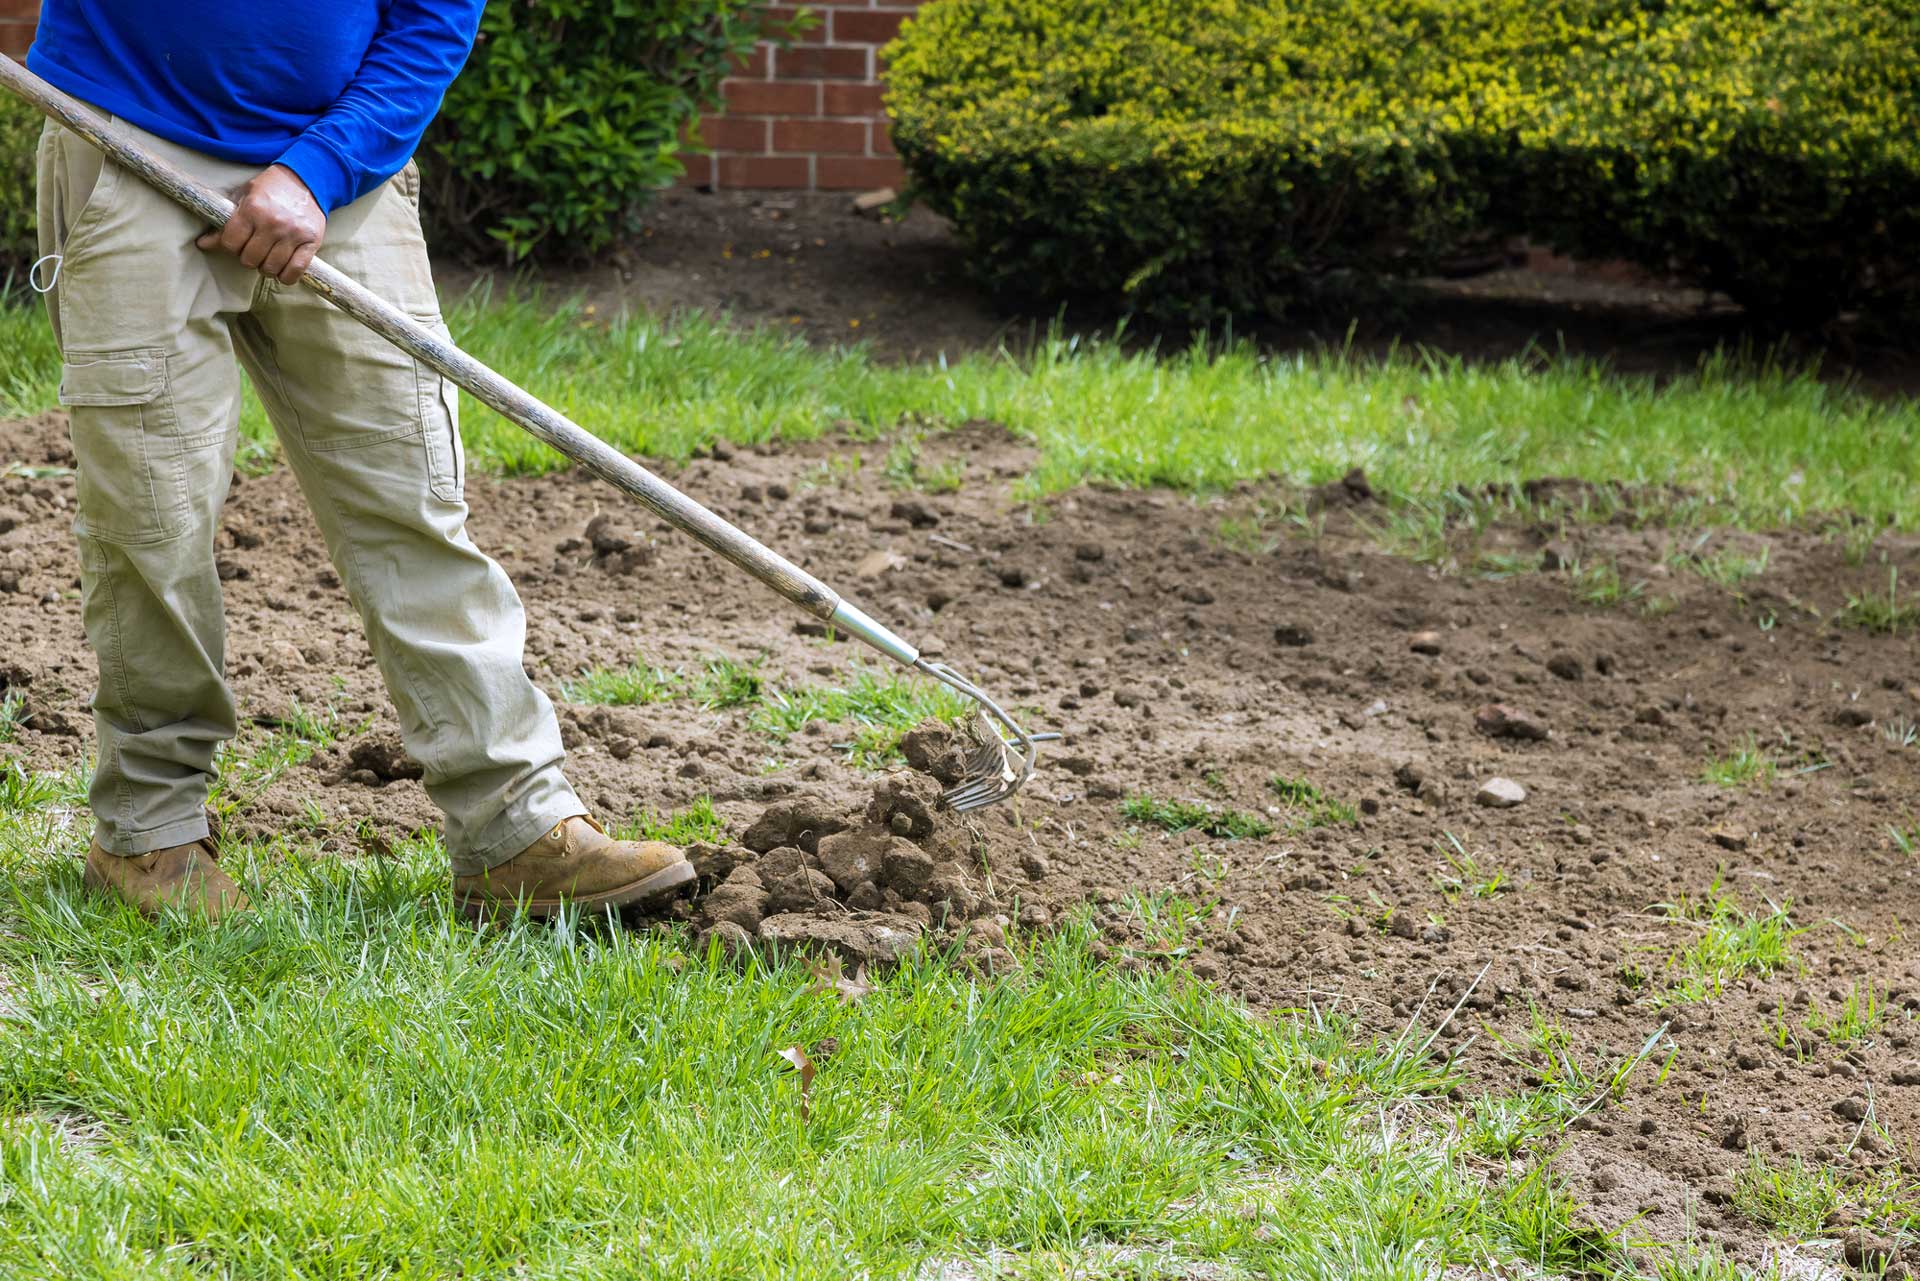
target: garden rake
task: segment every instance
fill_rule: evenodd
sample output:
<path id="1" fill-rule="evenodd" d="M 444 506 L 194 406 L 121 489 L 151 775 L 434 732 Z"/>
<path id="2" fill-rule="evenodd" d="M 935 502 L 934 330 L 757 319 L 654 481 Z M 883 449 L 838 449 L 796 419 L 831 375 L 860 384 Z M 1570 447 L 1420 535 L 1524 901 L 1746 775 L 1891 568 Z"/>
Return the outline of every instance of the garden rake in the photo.
<path id="1" fill-rule="evenodd" d="M 445 339 L 434 334 L 348 276 L 315 257 L 301 284 L 539 439 L 629 495 L 670 524 L 740 568 L 839 633 L 854 636 L 891 659 L 961 694 L 977 708 L 967 733 L 962 776 L 944 794 L 944 803 L 955 812 L 975 810 L 1009 799 L 1033 775 L 1040 742 L 1059 736 L 1025 732 L 1001 705 L 946 664 L 928 660 L 918 649 L 823 583 Z M 103 155 L 216 227 L 227 222 L 233 203 L 145 151 L 125 132 L 6 56 L 0 56 L 0 84 L 96 147 Z"/>

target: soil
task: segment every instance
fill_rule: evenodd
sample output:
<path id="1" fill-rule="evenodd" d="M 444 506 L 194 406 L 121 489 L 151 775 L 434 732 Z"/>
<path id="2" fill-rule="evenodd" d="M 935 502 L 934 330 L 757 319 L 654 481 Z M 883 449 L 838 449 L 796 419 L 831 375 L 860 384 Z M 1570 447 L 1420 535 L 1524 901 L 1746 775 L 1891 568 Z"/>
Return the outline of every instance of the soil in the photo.
<path id="1" fill-rule="evenodd" d="M 685 188 L 666 192 L 646 211 L 643 228 L 600 264 L 541 275 L 547 297 L 577 296 L 608 315 L 625 308 L 704 311 L 802 336 L 818 345 L 862 341 L 882 360 L 919 359 L 1006 346 L 1017 351 L 1056 324 L 1070 333 L 1106 338 L 1116 331 L 1119 315 L 1080 307 L 1012 315 L 970 283 L 963 248 L 948 222 L 919 204 L 887 216 L 855 214 L 849 196 L 801 193 L 704 192 Z M 1596 358 L 1624 371 L 1664 377 L 1692 374 L 1702 359 L 1721 347 L 1769 352 L 1785 361 L 1817 367 L 1821 377 L 1891 395 L 1920 392 L 1920 367 L 1909 344 L 1840 327 L 1816 340 L 1790 340 L 1753 332 L 1741 311 L 1724 297 L 1614 266 L 1588 267 L 1534 251 L 1457 278 L 1412 281 L 1390 301 L 1374 297 L 1343 311 L 1236 329 L 1238 335 L 1279 351 L 1347 350 L 1368 356 L 1422 349 L 1477 361 L 1551 358 L 1558 353 Z M 482 281 L 506 290 L 514 279 L 441 263 L 438 273 L 449 296 Z M 1160 331 L 1135 319 L 1127 323 L 1128 342 L 1180 348 L 1193 338 L 1184 326 Z"/>
<path id="2" fill-rule="evenodd" d="M 1737 592 L 1669 566 L 1657 495 L 1622 494 L 1612 522 L 1496 525 L 1480 545 L 1526 571 L 1495 578 L 1389 555 L 1367 532 L 1380 500 L 1360 476 L 1307 496 L 1257 484 L 1209 499 L 1086 487 L 1028 507 L 1012 491 L 1034 456 L 998 428 L 976 425 L 925 440 L 925 462 L 964 466 L 960 491 L 918 494 L 878 486 L 886 444 L 829 440 L 699 457 L 670 477 L 1000 695 L 1036 728 L 1063 732 L 1018 802 L 959 819 L 932 806 L 938 784 L 910 766 L 877 777 L 844 761 L 838 725 L 777 742 L 685 701 L 629 709 L 561 705 L 573 776 L 588 801 L 610 818 L 711 798 L 733 841 L 699 850 L 704 896 L 677 909 L 727 942 L 810 943 L 876 970 L 924 928 L 960 933 L 983 970 L 1014 968 L 1002 936 L 1093 903 L 1118 966 L 1178 965 L 1261 1008 L 1336 1010 L 1384 1036 L 1441 1025 L 1434 1052 L 1457 1054 L 1472 1088 L 1522 1089 L 1547 1069 L 1524 1040 L 1537 1012 L 1563 1026 L 1579 1063 L 1618 1062 L 1658 1036 L 1620 1106 L 1597 1106 L 1574 1123 L 1555 1159 L 1597 1223 L 1646 1239 L 1716 1237 L 1752 1257 L 1764 1234 L 1728 1204 L 1733 1175 L 1755 1154 L 1920 1173 L 1920 963 L 1905 924 L 1920 914 L 1920 860 L 1897 849 L 1889 829 L 1914 825 L 1920 754 L 1884 731 L 1920 720 L 1916 634 L 1876 634 L 1833 623 L 1849 592 L 1886 591 L 1888 564 L 1920 583 L 1920 540 L 1881 537 L 1863 563 L 1815 530 L 1715 536 L 1769 559 Z M 859 654 L 581 474 L 469 481 L 473 537 L 507 567 L 529 607 L 528 666 L 550 692 L 585 668 L 634 660 L 691 668 L 717 653 L 763 660 L 773 683 L 842 680 Z M 229 674 L 248 718 L 273 725 L 295 699 L 367 729 L 273 784 L 229 821 L 230 830 L 272 832 L 318 808 L 321 835 L 345 856 L 434 822 L 346 598 L 288 473 L 236 480 L 219 548 L 230 620 Z M 6 754 L 45 768 L 81 760 L 92 742 L 67 474 L 0 479 L 0 677 L 27 696 L 30 719 Z M 1700 930 L 1656 908 L 1721 893 L 1753 911 L 1782 903 L 1802 927 L 1788 971 L 1734 978 L 1715 999 L 1656 1008 L 1671 956 Z M 1119 812 L 1136 793 L 1260 812 L 1275 832 L 1239 841 L 1140 827 Z M 1783 1050 L 1769 1025 L 1836 1008 L 1855 984 L 1870 985 L 1887 1011 L 1882 1027 L 1849 1049 L 1808 1034 Z M 1190 952 L 1149 937 L 1123 899 L 1168 888 L 1215 909 Z M 1318 507 L 1324 530 L 1245 549 L 1216 536 L 1221 521 L 1282 501 Z M 1614 557 L 1638 601 L 1607 609 L 1580 603 L 1549 564 Z M 1268 780 L 1305 779 L 1359 809 L 1357 822 L 1297 830 Z M 1773 785 L 1728 789 L 1702 780 L 1704 766 L 1751 736 L 1782 762 Z M 4 457 L 42 469 L 71 463 L 58 414 L 3 428 Z M 1449 888 L 1454 839 L 1504 885 L 1486 898 Z M 949 742 L 932 730 L 909 743 L 916 764 L 939 773 Z M 1496 776 L 1525 791 L 1517 804 L 1476 801 Z M 1580 485 L 1543 480 L 1534 496 L 1581 498 Z M 860 486 L 834 461 L 861 453 Z"/>

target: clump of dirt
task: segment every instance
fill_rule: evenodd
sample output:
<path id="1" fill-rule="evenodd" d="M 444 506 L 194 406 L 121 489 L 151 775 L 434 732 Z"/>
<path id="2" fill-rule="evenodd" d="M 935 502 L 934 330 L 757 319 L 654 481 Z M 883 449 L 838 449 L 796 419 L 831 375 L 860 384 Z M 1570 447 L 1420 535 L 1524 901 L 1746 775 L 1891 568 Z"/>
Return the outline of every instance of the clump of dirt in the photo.
<path id="1" fill-rule="evenodd" d="M 1001 945 L 1019 904 L 1002 900 L 1027 878 L 996 867 L 979 826 L 941 806 L 938 768 L 959 757 L 962 734 L 939 721 L 927 721 L 909 733 L 911 770 L 889 774 L 873 786 L 863 807 L 851 808 L 840 798 L 802 794 L 775 802 L 748 826 L 738 846 L 696 845 L 690 855 L 700 875 L 695 897 L 681 911 L 691 914 L 698 949 L 716 940 L 731 953 L 755 945 L 772 952 L 803 951 L 839 957 L 844 963 L 880 971 L 895 963 L 928 931 L 971 942 L 974 957 L 997 970 L 1011 969 L 1015 958 Z M 991 929 L 969 931 L 969 922 L 990 921 Z"/>

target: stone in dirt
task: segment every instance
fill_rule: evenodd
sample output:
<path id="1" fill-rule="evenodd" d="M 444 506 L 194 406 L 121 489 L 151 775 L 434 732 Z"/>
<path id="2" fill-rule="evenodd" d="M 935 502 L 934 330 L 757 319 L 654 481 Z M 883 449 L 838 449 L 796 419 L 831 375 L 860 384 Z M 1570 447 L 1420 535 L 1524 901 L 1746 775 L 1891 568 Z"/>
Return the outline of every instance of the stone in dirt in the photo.
<path id="1" fill-rule="evenodd" d="M 1412 652 L 1423 655 L 1436 656 L 1442 652 L 1442 636 L 1438 631 L 1426 630 L 1414 633 L 1410 638 L 1409 645 Z"/>
<path id="2" fill-rule="evenodd" d="M 1518 782 L 1501 777 L 1487 779 L 1476 792 L 1475 801 L 1480 805 L 1493 808 L 1511 808 L 1524 802 L 1528 796 L 1526 791 Z"/>
<path id="3" fill-rule="evenodd" d="M 416 780 L 423 777 L 424 767 L 408 755 L 398 735 L 393 733 L 379 733 L 359 740 L 352 745 L 349 754 L 351 768 L 356 771 L 365 770 L 381 781 Z"/>
<path id="4" fill-rule="evenodd" d="M 1475 725 L 1481 732 L 1491 737 L 1538 741 L 1547 739 L 1551 732 L 1544 721 L 1521 709 L 1505 704 L 1488 704 L 1475 711 Z"/>
<path id="5" fill-rule="evenodd" d="M 819 838 L 846 830 L 848 823 L 836 815 L 829 803 L 819 797 L 799 796 L 771 805 L 742 837 L 742 844 L 755 852 L 764 853 L 782 846 L 795 846 L 809 853 L 817 852 Z"/>
<path id="6" fill-rule="evenodd" d="M 768 917 L 759 924 L 757 939 L 777 955 L 798 952 L 840 956 L 845 963 L 878 970 L 895 965 L 910 953 L 923 932 L 918 922 L 902 914 L 880 913 L 859 918 L 801 913 L 782 913 Z"/>
<path id="7" fill-rule="evenodd" d="M 1577 682 L 1583 678 L 1584 668 L 1580 658 L 1570 653 L 1560 652 L 1552 655 L 1548 660 L 1546 665 L 1549 672 L 1560 679 Z"/>
<path id="8" fill-rule="evenodd" d="M 1710 830 L 1709 836 L 1719 847 L 1732 851 L 1738 851 L 1746 849 L 1749 843 L 1749 833 L 1736 828 L 1723 826 Z"/>

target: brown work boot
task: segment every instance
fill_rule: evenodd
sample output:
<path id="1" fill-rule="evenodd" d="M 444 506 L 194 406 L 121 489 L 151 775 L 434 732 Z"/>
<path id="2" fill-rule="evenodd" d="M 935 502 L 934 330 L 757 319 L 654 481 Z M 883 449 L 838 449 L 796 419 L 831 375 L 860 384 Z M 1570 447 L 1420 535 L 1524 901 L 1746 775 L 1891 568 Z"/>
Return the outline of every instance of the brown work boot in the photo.
<path id="1" fill-rule="evenodd" d="M 696 873 L 681 850 L 663 843 L 622 841 L 610 838 L 593 819 L 583 816 L 562 820 L 518 856 L 477 875 L 454 878 L 455 902 L 468 916 L 479 919 L 523 905 L 533 918 L 547 918 L 569 903 L 588 908 L 621 907 L 652 898 L 665 897 L 695 881 Z"/>
<path id="2" fill-rule="evenodd" d="M 211 921 L 250 905 L 247 896 L 218 865 L 214 842 L 205 839 L 187 844 L 168 847 L 137 856 L 116 856 L 92 842 L 86 861 L 83 882 L 89 889 L 114 894 L 151 918 L 168 908 L 201 914 Z"/>

